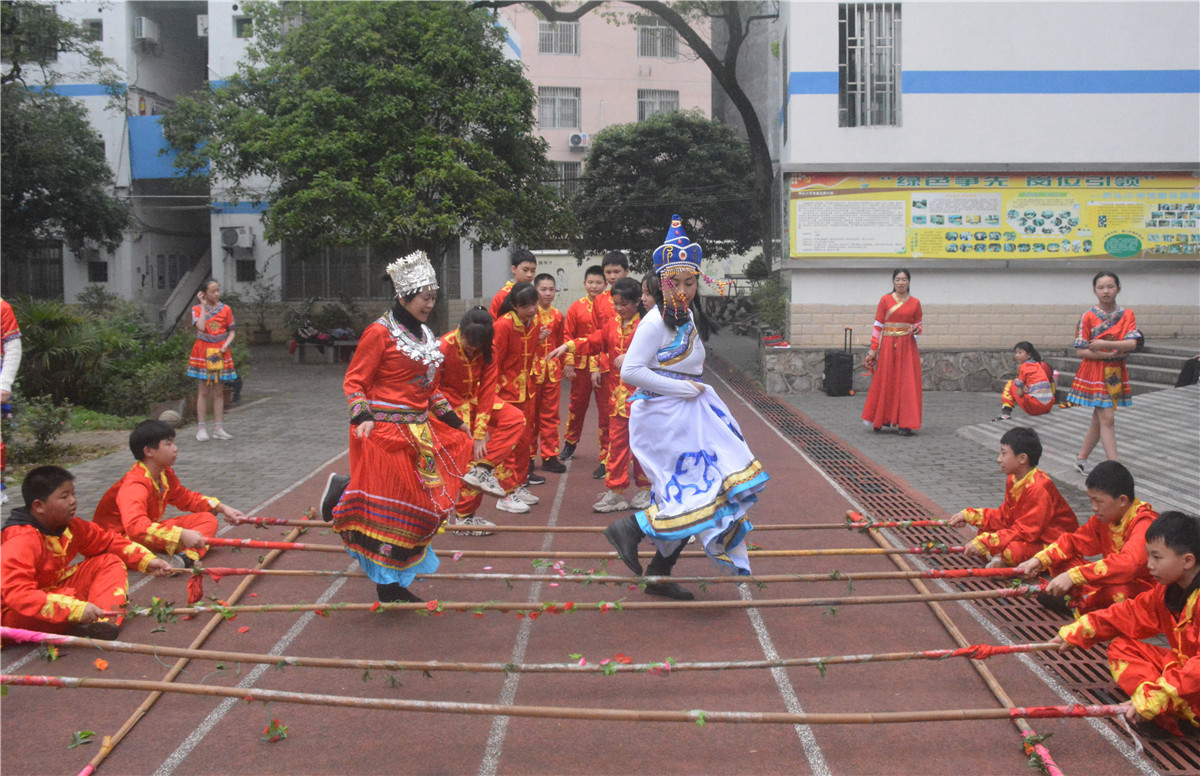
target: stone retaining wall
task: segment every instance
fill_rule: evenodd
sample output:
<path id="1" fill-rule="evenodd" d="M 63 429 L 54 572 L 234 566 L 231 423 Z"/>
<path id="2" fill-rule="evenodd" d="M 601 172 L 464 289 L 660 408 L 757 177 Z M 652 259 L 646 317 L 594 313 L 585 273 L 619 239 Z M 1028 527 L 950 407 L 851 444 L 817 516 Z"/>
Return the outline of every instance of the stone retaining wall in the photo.
<path id="1" fill-rule="evenodd" d="M 1001 391 L 1004 382 L 1015 375 L 1017 366 L 1010 350 L 965 350 L 949 348 L 923 348 L 921 352 L 923 387 L 925 391 Z M 769 394 L 815 392 L 823 390 L 824 349 L 808 348 L 773 349 L 760 346 L 759 361 L 764 387 Z M 854 391 L 866 391 L 871 381 L 861 363 L 866 353 L 866 348 L 854 348 Z"/>

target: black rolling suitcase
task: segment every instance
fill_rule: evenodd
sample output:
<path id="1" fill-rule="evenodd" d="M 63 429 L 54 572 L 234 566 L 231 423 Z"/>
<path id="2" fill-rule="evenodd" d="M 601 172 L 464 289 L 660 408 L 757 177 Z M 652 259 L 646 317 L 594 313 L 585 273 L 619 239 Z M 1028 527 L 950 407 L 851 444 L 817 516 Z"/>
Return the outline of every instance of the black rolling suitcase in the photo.
<path id="1" fill-rule="evenodd" d="M 830 396 L 847 396 L 851 394 L 853 373 L 853 358 L 851 350 L 852 342 L 852 331 L 851 327 L 846 327 L 844 334 L 844 345 L 842 350 L 826 350 L 824 364 L 823 387 L 825 393 Z"/>

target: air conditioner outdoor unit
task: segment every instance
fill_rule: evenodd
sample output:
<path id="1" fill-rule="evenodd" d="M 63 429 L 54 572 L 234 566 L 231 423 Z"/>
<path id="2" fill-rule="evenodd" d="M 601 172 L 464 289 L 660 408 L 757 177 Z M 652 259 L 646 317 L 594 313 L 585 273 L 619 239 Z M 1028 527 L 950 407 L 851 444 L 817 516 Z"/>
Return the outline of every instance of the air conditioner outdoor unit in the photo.
<path id="1" fill-rule="evenodd" d="M 579 133 L 574 133 L 569 136 L 568 143 L 570 149 L 582 149 L 588 146 L 589 137 L 587 134 Z"/>
<path id="2" fill-rule="evenodd" d="M 255 244 L 254 234 L 249 227 L 221 227 L 221 242 L 223 247 L 228 248 L 252 248 Z"/>
<path id="3" fill-rule="evenodd" d="M 159 27 L 157 23 L 146 17 L 135 17 L 134 22 L 134 38 L 137 40 L 143 40 L 153 42 L 158 42 L 159 38 Z"/>

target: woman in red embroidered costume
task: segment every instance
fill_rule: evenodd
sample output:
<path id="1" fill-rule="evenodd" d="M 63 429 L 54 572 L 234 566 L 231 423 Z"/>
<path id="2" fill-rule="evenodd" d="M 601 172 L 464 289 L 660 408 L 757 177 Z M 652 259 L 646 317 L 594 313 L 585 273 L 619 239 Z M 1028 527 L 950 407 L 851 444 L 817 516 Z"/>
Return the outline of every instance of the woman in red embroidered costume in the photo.
<path id="1" fill-rule="evenodd" d="M 1073 344 L 1081 361 L 1074 378 L 1068 400 L 1072 404 L 1093 408 L 1092 419 L 1075 465 L 1082 475 L 1087 473 L 1087 459 L 1098 442 L 1102 444 L 1107 460 L 1116 460 L 1115 409 L 1131 405 L 1131 393 L 1124 356 L 1141 346 L 1142 335 L 1137 328 L 1133 311 L 1116 306 L 1116 298 L 1120 290 L 1119 279 L 1115 273 L 1103 271 L 1093 277 L 1093 290 L 1099 303 L 1082 315 Z"/>
<path id="2" fill-rule="evenodd" d="M 893 291 L 881 298 L 877 307 L 870 348 L 863 364 L 874 373 L 862 416 L 864 423 L 878 432 L 885 426 L 897 426 L 901 436 L 912 436 L 914 431 L 920 428 L 922 416 L 922 368 L 916 338 L 922 331 L 922 312 L 919 300 L 909 294 L 911 274 L 906 268 L 893 271 Z"/>
<path id="3" fill-rule="evenodd" d="M 350 476 L 331 475 L 322 502 L 322 513 L 374 583 L 380 601 L 420 601 L 407 587 L 418 576 L 436 571 L 439 559 L 428 545 L 454 507 L 471 454 L 472 442 L 462 422 L 436 394 L 438 368 L 443 359 L 438 340 L 425 324 L 434 306 L 437 286 L 433 270 L 423 252 L 415 252 L 387 266 L 398 296 L 393 308 L 365 329 L 343 381 L 350 414 Z M 432 409 L 437 419 L 427 417 Z"/>
<path id="4" fill-rule="evenodd" d="M 213 404 L 214 428 L 211 438 L 227 440 L 232 438 L 223 428 L 224 383 L 238 380 L 230 351 L 236 333 L 234 318 L 230 308 L 220 302 L 220 290 L 216 280 L 208 279 L 197 294 L 198 305 L 192 307 L 192 320 L 197 336 L 190 355 L 187 376 L 200 380 L 197 397 L 198 441 L 206 441 L 210 438 L 205 419 L 208 401 Z"/>

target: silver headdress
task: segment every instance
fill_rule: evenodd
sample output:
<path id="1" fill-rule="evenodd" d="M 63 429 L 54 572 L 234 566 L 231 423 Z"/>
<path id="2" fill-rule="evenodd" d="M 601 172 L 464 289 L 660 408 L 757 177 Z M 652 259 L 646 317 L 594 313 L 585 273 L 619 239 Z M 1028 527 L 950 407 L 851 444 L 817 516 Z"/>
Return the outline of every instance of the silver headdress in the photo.
<path id="1" fill-rule="evenodd" d="M 438 288 L 435 272 L 425 253 L 418 250 L 393 262 L 386 267 L 387 273 L 391 279 L 397 294 L 403 296 L 426 290 L 434 290 Z"/>

